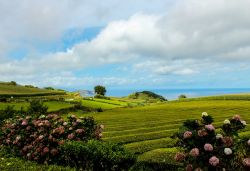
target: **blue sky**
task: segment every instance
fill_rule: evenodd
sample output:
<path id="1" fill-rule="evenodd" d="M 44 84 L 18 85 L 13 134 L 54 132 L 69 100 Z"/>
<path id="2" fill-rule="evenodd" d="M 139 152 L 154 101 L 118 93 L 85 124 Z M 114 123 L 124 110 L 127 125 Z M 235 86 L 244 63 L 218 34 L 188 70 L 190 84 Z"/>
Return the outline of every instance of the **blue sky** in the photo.
<path id="1" fill-rule="evenodd" d="M 48 86 L 70 89 L 90 89 L 97 84 L 101 84 L 111 88 L 124 89 L 196 88 L 245 88 L 250 87 L 250 82 L 248 78 L 250 59 L 250 14 L 248 9 L 250 1 L 246 0 L 235 1 L 231 0 L 141 0 L 134 1 L 128 0 L 123 2 L 115 0 L 98 1 L 46 0 L 42 1 L 34 0 L 17 0 L 9 1 L 1 0 L 0 5 L 0 15 L 2 19 L 0 26 L 0 81 L 7 81 L 14 80 L 22 84 L 33 84 L 41 87 Z"/>

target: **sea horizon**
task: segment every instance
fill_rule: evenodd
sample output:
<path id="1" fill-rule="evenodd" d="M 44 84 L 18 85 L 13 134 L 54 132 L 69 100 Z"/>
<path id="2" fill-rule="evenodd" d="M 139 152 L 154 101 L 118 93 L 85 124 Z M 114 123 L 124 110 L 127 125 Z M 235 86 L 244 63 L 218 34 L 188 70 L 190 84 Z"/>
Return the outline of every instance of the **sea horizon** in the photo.
<path id="1" fill-rule="evenodd" d="M 122 97 L 127 96 L 135 92 L 146 91 L 151 91 L 164 97 L 169 100 L 173 100 L 178 99 L 178 96 L 182 94 L 184 94 L 189 98 L 199 97 L 208 96 L 212 96 L 230 94 L 249 93 L 250 93 L 250 88 L 179 88 L 173 89 L 173 88 L 153 89 L 119 89 L 113 88 L 115 89 L 108 89 L 107 92 L 107 96 Z"/>

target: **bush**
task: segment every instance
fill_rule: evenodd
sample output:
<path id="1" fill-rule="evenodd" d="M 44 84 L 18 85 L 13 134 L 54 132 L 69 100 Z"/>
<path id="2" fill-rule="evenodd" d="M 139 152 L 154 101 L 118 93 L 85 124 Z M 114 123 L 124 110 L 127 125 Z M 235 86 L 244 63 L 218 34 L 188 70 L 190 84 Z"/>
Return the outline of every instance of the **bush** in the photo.
<path id="1" fill-rule="evenodd" d="M 110 100 L 110 98 L 103 95 L 97 94 L 93 97 L 95 98 L 102 99 Z"/>
<path id="2" fill-rule="evenodd" d="M 183 99 L 187 98 L 187 96 L 183 94 L 182 94 L 180 95 L 179 95 L 178 99 Z"/>
<path id="3" fill-rule="evenodd" d="M 92 170 L 97 171 L 101 170 L 105 171 L 118 170 L 129 170 L 129 169 L 135 162 L 135 157 L 130 153 L 123 147 L 119 145 L 113 143 L 96 141 L 97 140 L 91 140 L 86 143 L 80 142 L 67 142 L 61 146 L 60 151 L 62 151 L 62 159 L 59 164 L 67 165 L 73 167 L 75 167 L 79 169 L 88 170 Z"/>
<path id="4" fill-rule="evenodd" d="M 183 152 L 177 153 L 175 157 L 176 161 L 183 162 L 186 166 L 186 170 L 226 170 L 249 170 L 250 166 L 250 158 L 247 158 L 250 154 L 249 152 L 250 140 L 246 148 L 247 141 L 240 139 L 239 140 L 238 131 L 246 127 L 246 122 L 241 120 L 239 115 L 235 115 L 231 120 L 226 119 L 222 128 L 220 134 L 216 134 L 215 129 L 212 124 L 213 118 L 204 112 L 200 121 L 196 120 L 190 120 L 185 122 L 181 132 L 178 135 L 179 140 L 178 144 L 183 150 Z"/>
<path id="5" fill-rule="evenodd" d="M 17 86 L 17 83 L 15 81 L 11 81 L 10 84 L 11 85 Z"/>
<path id="6" fill-rule="evenodd" d="M 30 102 L 30 106 L 28 108 L 27 113 L 30 115 L 34 115 L 38 116 L 46 114 L 46 113 L 48 109 L 48 107 L 44 105 L 42 101 L 38 100 L 33 100 Z"/>
<path id="7" fill-rule="evenodd" d="M 7 106 L 4 110 L 0 111 L 0 123 L 4 120 L 10 118 L 14 116 L 16 112 L 14 109 L 14 106 Z"/>
<path id="8" fill-rule="evenodd" d="M 42 115 L 38 118 L 33 118 L 29 116 L 23 117 L 18 116 L 15 118 L 7 120 L 5 122 L 1 128 L 0 137 L 0 145 L 9 147 L 15 151 L 16 156 L 21 156 L 29 160 L 33 160 L 42 163 L 52 163 L 57 161 L 59 155 L 60 157 L 59 145 L 63 144 L 66 140 L 83 141 L 87 141 L 91 139 L 100 139 L 102 135 L 102 126 L 98 126 L 92 117 L 78 119 L 73 115 L 69 116 L 67 122 L 63 120 L 63 119 L 56 115 L 51 114 L 47 116 Z"/>

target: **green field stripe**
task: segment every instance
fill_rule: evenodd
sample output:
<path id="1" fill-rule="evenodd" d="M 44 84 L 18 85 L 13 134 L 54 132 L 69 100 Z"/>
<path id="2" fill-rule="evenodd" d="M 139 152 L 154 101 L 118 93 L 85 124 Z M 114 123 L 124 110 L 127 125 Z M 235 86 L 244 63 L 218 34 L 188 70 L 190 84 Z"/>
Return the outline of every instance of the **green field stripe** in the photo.
<path id="1" fill-rule="evenodd" d="M 243 138 L 249 138 L 250 140 L 250 131 L 245 131 L 240 133 L 239 132 L 239 136 Z"/>
<path id="2" fill-rule="evenodd" d="M 161 162 L 174 164 L 178 165 L 180 163 L 176 163 L 174 160 L 174 158 L 175 154 L 180 150 L 177 148 L 159 148 L 161 149 L 157 149 L 146 152 L 141 155 L 139 155 L 138 160 L 139 161 L 144 161 L 157 163 L 161 163 Z"/>
<path id="3" fill-rule="evenodd" d="M 118 131 L 131 130 L 140 128 L 151 127 L 163 126 L 168 125 L 179 124 L 183 121 L 186 121 L 183 119 L 180 120 L 170 121 L 161 120 L 148 122 L 137 123 L 137 122 L 131 124 L 131 123 L 127 125 L 127 124 L 122 125 L 118 126 L 110 125 L 106 125 L 105 131 L 109 132 L 114 131 Z"/>
<path id="4" fill-rule="evenodd" d="M 135 142 L 147 140 L 150 140 L 164 138 L 168 137 L 174 134 L 177 130 L 178 129 L 171 129 L 169 130 L 159 131 L 147 133 L 141 134 L 131 134 L 122 136 L 118 136 L 107 138 L 103 138 L 103 140 L 119 143 L 123 144 Z"/>
<path id="5" fill-rule="evenodd" d="M 170 129 L 174 129 L 179 127 L 182 124 L 170 124 L 172 125 L 167 125 L 154 127 L 140 128 L 127 130 L 121 131 L 104 132 L 105 138 L 107 137 L 111 137 L 125 135 L 127 134 L 146 133 L 158 131 Z"/>
<path id="6" fill-rule="evenodd" d="M 141 154 L 148 151 L 159 148 L 166 148 L 173 147 L 175 144 L 176 140 L 171 138 L 160 138 L 162 139 L 150 140 L 142 141 L 126 144 L 125 147 L 130 151 L 137 154 Z"/>
<path id="7" fill-rule="evenodd" d="M 119 107 L 121 107 L 113 104 L 110 104 L 99 102 L 92 100 L 94 101 L 88 100 L 82 100 L 82 105 L 88 107 L 95 108 L 110 109 Z"/>

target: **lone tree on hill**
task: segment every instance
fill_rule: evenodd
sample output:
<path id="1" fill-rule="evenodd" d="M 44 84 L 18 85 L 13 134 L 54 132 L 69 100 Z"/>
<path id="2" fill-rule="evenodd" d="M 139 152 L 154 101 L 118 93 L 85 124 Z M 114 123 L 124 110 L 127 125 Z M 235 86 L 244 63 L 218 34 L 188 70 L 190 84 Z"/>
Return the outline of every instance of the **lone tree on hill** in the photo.
<path id="1" fill-rule="evenodd" d="M 96 94 L 105 96 L 106 90 L 106 88 L 104 86 L 98 85 L 94 87 L 94 90 Z"/>

